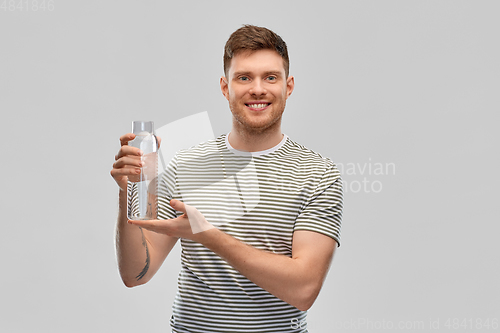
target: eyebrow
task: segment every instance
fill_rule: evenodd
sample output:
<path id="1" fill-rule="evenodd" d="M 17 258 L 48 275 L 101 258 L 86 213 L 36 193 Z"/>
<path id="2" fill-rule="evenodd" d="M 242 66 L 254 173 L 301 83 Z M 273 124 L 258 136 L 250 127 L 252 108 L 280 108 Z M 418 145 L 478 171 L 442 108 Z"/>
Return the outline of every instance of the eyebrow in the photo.
<path id="1" fill-rule="evenodd" d="M 281 71 L 273 70 L 269 71 L 264 72 L 264 76 L 273 75 L 275 75 L 281 77 L 282 75 Z M 250 71 L 237 71 L 239 72 L 234 72 L 233 77 L 241 75 L 250 75 L 253 73 Z"/>

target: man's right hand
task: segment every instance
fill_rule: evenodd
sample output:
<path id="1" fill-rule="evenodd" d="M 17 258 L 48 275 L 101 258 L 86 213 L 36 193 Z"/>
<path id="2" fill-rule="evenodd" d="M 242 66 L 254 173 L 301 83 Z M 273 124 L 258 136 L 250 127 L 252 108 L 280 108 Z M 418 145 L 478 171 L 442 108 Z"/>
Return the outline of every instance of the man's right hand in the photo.
<path id="1" fill-rule="evenodd" d="M 139 181 L 139 175 L 141 171 L 141 168 L 144 164 L 143 152 L 138 148 L 127 145 L 129 144 L 127 143 L 135 138 L 135 134 L 129 133 L 120 137 L 120 141 L 121 147 L 116 156 L 115 154 L 115 163 L 113 164 L 113 168 L 110 173 L 117 183 L 121 190 L 127 191 L 127 182 L 130 178 L 130 181 L 135 182 Z M 158 149 L 161 142 L 161 137 L 155 137 L 158 141 Z"/>
<path id="2" fill-rule="evenodd" d="M 129 133 L 120 137 L 120 141 L 121 147 L 116 156 L 115 154 L 115 162 L 110 173 L 118 185 L 121 190 L 126 191 L 127 189 L 127 182 L 130 177 L 130 181 L 138 181 L 138 179 L 143 161 L 141 160 L 142 152 L 139 148 L 133 147 L 128 145 L 128 142 L 133 140 L 135 138 L 135 134 Z"/>
<path id="3" fill-rule="evenodd" d="M 121 147 L 116 156 L 115 154 L 115 162 L 110 173 L 117 183 L 121 190 L 126 191 L 127 189 L 127 182 L 129 179 L 134 182 L 139 181 L 139 175 L 144 162 L 142 157 L 144 153 L 138 148 L 127 145 L 129 144 L 127 143 L 135 138 L 135 134 L 129 133 L 120 137 L 120 141 Z M 161 142 L 161 137 L 156 137 L 158 141 L 158 148 Z"/>

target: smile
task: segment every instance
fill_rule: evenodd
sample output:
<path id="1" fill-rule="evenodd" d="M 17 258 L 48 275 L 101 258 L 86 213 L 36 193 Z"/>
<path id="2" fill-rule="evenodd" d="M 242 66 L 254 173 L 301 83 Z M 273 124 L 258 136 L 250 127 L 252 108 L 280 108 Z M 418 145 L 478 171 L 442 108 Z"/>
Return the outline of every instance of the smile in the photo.
<path id="1" fill-rule="evenodd" d="M 272 103 L 255 103 L 253 104 L 244 104 L 248 107 L 252 109 L 263 109 L 270 105 Z"/>

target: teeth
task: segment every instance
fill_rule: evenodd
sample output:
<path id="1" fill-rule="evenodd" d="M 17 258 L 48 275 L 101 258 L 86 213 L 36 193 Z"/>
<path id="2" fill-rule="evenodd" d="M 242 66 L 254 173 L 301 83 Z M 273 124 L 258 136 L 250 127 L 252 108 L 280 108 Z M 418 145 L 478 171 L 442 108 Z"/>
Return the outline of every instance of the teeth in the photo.
<path id="1" fill-rule="evenodd" d="M 267 104 L 249 104 L 248 106 L 252 108 L 263 108 L 267 106 L 269 104 L 265 103 Z"/>

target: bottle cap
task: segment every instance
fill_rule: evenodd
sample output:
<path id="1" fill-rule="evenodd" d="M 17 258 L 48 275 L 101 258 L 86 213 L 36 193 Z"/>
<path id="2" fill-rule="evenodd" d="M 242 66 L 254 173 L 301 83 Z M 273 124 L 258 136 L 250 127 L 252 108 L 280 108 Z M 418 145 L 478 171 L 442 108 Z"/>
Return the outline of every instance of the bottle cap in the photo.
<path id="1" fill-rule="evenodd" d="M 153 121 L 133 121 L 132 127 L 132 131 L 135 135 L 136 134 L 143 132 L 153 133 L 154 131 L 154 125 Z"/>

